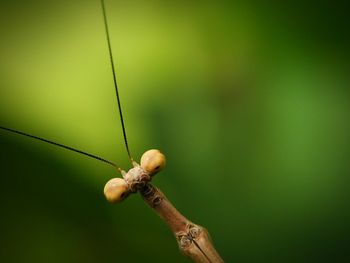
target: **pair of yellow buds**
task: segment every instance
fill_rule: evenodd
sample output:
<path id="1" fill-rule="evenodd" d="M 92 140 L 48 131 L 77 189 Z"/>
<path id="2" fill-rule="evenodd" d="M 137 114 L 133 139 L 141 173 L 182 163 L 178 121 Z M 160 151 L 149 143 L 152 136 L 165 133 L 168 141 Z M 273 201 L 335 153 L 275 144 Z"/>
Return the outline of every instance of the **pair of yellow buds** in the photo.
<path id="1" fill-rule="evenodd" d="M 107 182 L 104 188 L 104 194 L 107 200 L 112 203 L 117 203 L 125 199 L 130 193 L 135 192 L 133 185 L 134 182 L 145 182 L 150 181 L 151 177 L 164 168 L 166 162 L 166 158 L 159 150 L 153 149 L 147 151 L 143 154 L 141 158 L 140 165 L 136 163 L 134 164 L 134 168 L 130 169 L 127 173 L 122 173 L 124 178 L 114 178 Z"/>

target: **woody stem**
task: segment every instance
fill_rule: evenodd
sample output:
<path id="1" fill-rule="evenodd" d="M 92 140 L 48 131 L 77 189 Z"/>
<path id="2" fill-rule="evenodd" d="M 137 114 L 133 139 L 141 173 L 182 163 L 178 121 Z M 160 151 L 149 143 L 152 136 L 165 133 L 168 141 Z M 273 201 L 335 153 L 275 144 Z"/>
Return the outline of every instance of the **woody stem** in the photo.
<path id="1" fill-rule="evenodd" d="M 139 192 L 144 200 L 167 224 L 175 236 L 177 240 L 181 252 L 191 258 L 194 262 L 203 263 L 217 263 L 224 262 L 214 247 L 207 231 L 205 228 L 195 224 L 190 221 L 185 217 L 176 209 L 159 189 L 148 182 L 144 187 L 141 188 Z"/>

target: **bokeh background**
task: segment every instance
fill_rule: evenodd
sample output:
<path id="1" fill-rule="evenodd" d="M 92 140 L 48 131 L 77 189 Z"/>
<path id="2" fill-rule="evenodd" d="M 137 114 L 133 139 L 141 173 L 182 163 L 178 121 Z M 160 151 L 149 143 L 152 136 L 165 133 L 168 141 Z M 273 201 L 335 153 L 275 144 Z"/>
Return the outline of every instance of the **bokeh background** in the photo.
<path id="1" fill-rule="evenodd" d="M 167 155 L 167 168 L 153 180 L 182 213 L 195 222 L 208 228 L 218 251 L 227 262 L 349 262 L 349 145 L 349 48 L 348 11 L 342 4 L 329 1 L 285 1 L 279 2 L 243 1 L 106 1 L 120 92 L 131 151 L 137 160 L 146 149 L 159 148 Z M 0 125 L 16 129 L 72 146 L 114 161 L 126 169 L 130 168 L 119 122 L 100 4 L 99 0 L 69 1 L 14 0 L 0 2 Z M 112 206 L 106 202 L 102 193 L 105 182 L 119 174 L 103 163 L 39 142 L 0 131 L 1 177 L 0 262 L 191 262 L 179 253 L 174 237 L 166 226 L 138 195 L 133 195 L 120 205 Z"/>

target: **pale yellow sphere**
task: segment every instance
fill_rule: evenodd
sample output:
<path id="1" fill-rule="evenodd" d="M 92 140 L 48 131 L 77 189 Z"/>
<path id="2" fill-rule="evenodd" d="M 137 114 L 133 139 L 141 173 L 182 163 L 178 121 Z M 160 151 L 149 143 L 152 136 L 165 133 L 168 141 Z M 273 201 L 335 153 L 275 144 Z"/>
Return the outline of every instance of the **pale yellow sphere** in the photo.
<path id="1" fill-rule="evenodd" d="M 163 169 L 166 163 L 166 159 L 164 155 L 159 150 L 155 149 L 152 149 L 147 151 L 142 155 L 141 160 L 141 167 L 151 175 L 153 175 Z"/>
<path id="2" fill-rule="evenodd" d="M 104 194 L 107 200 L 112 203 L 117 203 L 123 200 L 128 196 L 130 192 L 127 184 L 125 180 L 121 178 L 113 178 L 107 182 L 104 188 Z"/>

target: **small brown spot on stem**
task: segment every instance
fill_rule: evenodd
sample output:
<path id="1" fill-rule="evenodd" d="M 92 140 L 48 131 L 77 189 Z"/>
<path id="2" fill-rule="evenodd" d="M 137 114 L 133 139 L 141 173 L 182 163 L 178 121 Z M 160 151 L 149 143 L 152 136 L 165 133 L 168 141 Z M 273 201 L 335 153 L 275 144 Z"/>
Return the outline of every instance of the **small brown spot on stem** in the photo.
<path id="1" fill-rule="evenodd" d="M 159 197 L 155 197 L 153 201 L 153 203 L 155 206 L 160 204 L 162 199 Z"/>

